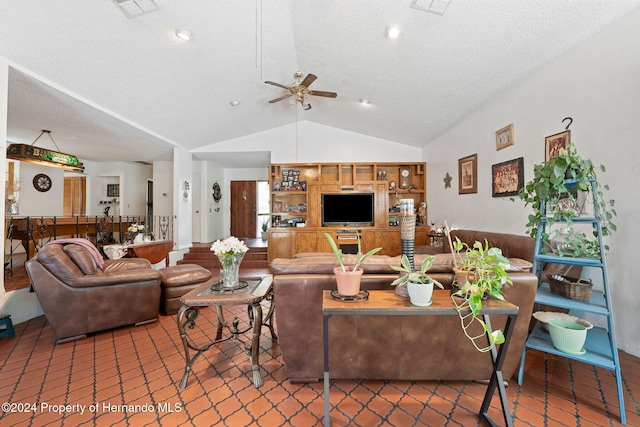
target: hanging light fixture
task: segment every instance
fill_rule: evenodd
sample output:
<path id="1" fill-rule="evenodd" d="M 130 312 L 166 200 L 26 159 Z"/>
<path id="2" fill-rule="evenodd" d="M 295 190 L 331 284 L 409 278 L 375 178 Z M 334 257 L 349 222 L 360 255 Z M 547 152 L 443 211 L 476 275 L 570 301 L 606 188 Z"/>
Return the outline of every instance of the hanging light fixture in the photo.
<path id="1" fill-rule="evenodd" d="M 47 166 L 63 168 L 68 170 L 81 172 L 85 170 L 83 165 L 76 156 L 60 152 L 58 147 L 51 135 L 49 130 L 42 130 L 40 135 L 35 139 L 31 145 L 13 143 L 8 146 L 6 152 L 6 157 L 10 159 Z M 58 151 L 54 151 L 38 147 L 34 145 L 46 132 Z"/>

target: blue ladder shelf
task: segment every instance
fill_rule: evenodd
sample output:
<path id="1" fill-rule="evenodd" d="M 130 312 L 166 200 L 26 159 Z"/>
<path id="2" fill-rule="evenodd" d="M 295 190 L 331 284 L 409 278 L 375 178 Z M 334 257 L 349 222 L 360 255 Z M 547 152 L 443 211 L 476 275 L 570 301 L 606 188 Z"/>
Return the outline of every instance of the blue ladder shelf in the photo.
<path id="1" fill-rule="evenodd" d="M 561 308 L 584 313 L 589 313 L 606 318 L 607 328 L 593 328 L 587 331 L 587 337 L 584 347 L 586 351 L 583 355 L 575 355 L 563 352 L 554 347 L 549 333 L 538 322 L 526 340 L 521 359 L 518 377 L 518 384 L 522 385 L 527 350 L 533 349 L 604 368 L 615 372 L 620 412 L 620 419 L 622 424 L 626 424 L 626 414 L 625 410 L 619 357 L 615 335 L 614 317 L 612 311 L 612 303 L 609 290 L 608 278 L 604 244 L 602 240 L 602 231 L 597 203 L 593 202 L 594 217 L 577 217 L 571 220 L 577 223 L 591 223 L 597 234 L 600 252 L 600 258 L 584 258 L 562 257 L 543 253 L 542 236 L 548 221 L 543 217 L 537 228 L 535 250 L 533 264 L 533 272 L 539 276 L 539 284 L 535 300 L 536 306 L 543 305 Z M 548 284 L 542 282 L 542 270 L 546 263 L 564 264 L 595 268 L 602 272 L 603 291 L 593 291 L 589 301 L 577 301 L 552 293 Z M 597 191 L 596 180 L 589 180 L 590 187 L 593 195 Z M 540 202 L 540 211 L 545 211 L 545 200 Z M 567 180 L 564 184 L 575 183 L 575 180 Z"/>

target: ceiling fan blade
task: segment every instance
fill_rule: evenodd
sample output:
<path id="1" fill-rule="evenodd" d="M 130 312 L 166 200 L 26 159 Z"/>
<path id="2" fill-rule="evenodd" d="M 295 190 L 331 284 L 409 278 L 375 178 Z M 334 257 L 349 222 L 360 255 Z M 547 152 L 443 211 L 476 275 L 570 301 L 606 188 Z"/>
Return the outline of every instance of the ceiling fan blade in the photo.
<path id="1" fill-rule="evenodd" d="M 337 93 L 333 92 L 319 91 L 317 91 L 313 90 L 315 91 L 310 91 L 310 95 L 317 96 L 328 97 L 332 98 L 336 98 L 337 97 Z"/>
<path id="2" fill-rule="evenodd" d="M 269 81 L 265 81 L 266 84 L 268 84 L 272 85 L 286 89 L 289 89 L 289 86 L 286 86 L 275 82 Z"/>
<path id="3" fill-rule="evenodd" d="M 308 74 L 305 78 L 300 84 L 303 86 L 307 87 L 313 83 L 317 78 L 317 76 L 313 74 Z"/>
<path id="4" fill-rule="evenodd" d="M 273 99 L 267 102 L 271 103 L 274 103 L 285 99 L 292 96 L 294 94 L 288 94 L 283 96 L 282 96 L 278 98 Z"/>

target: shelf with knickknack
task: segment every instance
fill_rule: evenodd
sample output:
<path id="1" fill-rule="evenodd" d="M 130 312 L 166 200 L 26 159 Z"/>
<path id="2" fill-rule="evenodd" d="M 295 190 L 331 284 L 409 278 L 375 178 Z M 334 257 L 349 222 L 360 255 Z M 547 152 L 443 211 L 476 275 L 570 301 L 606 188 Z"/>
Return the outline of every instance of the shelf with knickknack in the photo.
<path id="1" fill-rule="evenodd" d="M 412 199 L 417 213 L 419 206 L 424 206 L 419 225 L 425 225 L 416 229 L 416 241 L 424 245 L 428 228 L 426 221 L 426 162 L 328 162 L 324 163 L 286 163 L 269 165 L 270 204 L 269 257 L 289 257 L 301 250 L 325 250 L 324 231 L 334 233 L 343 229 L 347 230 L 358 229 L 363 237 L 363 244 L 370 242 L 379 246 L 384 246 L 390 255 L 400 250 L 399 228 L 390 224 L 390 219 L 397 215 L 390 211 L 403 199 Z M 344 222 L 329 221 L 324 216 L 325 202 L 330 198 L 337 207 L 342 206 L 341 195 L 356 210 L 363 205 L 354 201 L 361 196 L 370 210 L 364 218 L 357 218 L 359 223 L 353 223 L 354 218 L 346 218 Z"/>

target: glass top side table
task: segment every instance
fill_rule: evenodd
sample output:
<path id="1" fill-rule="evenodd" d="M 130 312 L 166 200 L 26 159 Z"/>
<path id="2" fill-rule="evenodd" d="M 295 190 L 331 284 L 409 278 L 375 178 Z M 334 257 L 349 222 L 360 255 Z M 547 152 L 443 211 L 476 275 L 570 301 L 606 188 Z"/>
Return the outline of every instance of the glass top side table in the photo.
<path id="1" fill-rule="evenodd" d="M 261 277 L 240 277 L 241 282 L 247 283 L 245 287 L 229 291 L 219 290 L 219 279 L 213 285 L 206 284 L 189 292 L 181 297 L 182 306 L 177 315 L 177 325 L 183 344 L 185 352 L 185 371 L 180 384 L 180 388 L 185 388 L 193 364 L 198 356 L 215 344 L 233 339 L 244 344 L 251 357 L 254 386 L 258 389 L 263 383 L 259 368 L 259 345 L 261 330 L 263 325 L 268 327 L 273 340 L 277 340 L 273 324 L 274 305 L 272 284 L 273 280 L 272 274 Z M 190 334 L 196 327 L 196 322 L 201 307 L 212 307 L 216 306 L 217 324 L 215 338 L 203 344 L 197 344 Z M 250 326 L 239 330 L 239 321 L 236 316 L 230 324 L 224 319 L 222 307 L 226 305 L 246 305 Z M 266 300 L 271 302 L 267 314 L 263 317 L 261 302 Z M 245 343 L 240 337 L 252 329 L 251 340 Z M 224 328 L 228 330 L 228 334 L 223 337 Z M 196 351 L 191 357 L 191 350 Z"/>

